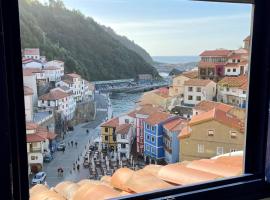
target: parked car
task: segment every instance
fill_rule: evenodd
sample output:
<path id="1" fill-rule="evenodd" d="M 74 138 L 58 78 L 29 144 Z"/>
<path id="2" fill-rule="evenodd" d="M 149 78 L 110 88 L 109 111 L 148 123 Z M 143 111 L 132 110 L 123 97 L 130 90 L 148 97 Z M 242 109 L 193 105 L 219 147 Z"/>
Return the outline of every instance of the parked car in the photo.
<path id="1" fill-rule="evenodd" d="M 46 177 L 46 173 L 44 172 L 39 172 L 33 177 L 32 182 L 33 186 L 35 184 L 40 184 L 44 182 Z"/>
<path id="2" fill-rule="evenodd" d="M 61 151 L 66 148 L 66 143 L 64 142 L 60 142 L 58 146 L 57 145 L 57 150 L 60 151 Z"/>
<path id="3" fill-rule="evenodd" d="M 47 163 L 51 161 L 53 158 L 54 157 L 50 154 L 48 154 L 43 157 L 43 161 Z"/>

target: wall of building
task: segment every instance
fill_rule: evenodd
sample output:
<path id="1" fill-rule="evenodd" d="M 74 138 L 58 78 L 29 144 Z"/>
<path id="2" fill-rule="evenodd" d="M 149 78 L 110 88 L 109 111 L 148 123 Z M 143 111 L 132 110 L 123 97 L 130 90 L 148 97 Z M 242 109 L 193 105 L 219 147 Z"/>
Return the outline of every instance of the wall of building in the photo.
<path id="1" fill-rule="evenodd" d="M 33 121 L 33 102 L 32 98 L 33 99 L 32 95 L 25 95 L 24 97 L 25 113 L 26 121 L 28 122 Z"/>
<path id="2" fill-rule="evenodd" d="M 180 161 L 189 160 L 194 160 L 215 157 L 217 154 L 217 147 L 223 147 L 223 153 L 229 153 L 232 149 L 237 150 L 243 150 L 244 144 L 244 134 L 239 132 L 239 131 L 225 125 L 216 121 L 212 120 L 207 122 L 191 126 L 192 131 L 190 137 L 184 139 L 180 139 L 180 148 L 179 159 Z M 204 152 L 199 154 L 198 150 L 198 144 L 204 145 Z M 236 131 L 236 138 L 231 138 L 230 131 Z M 208 130 L 214 130 L 214 136 L 208 136 Z"/>
<path id="3" fill-rule="evenodd" d="M 33 105 L 36 106 L 37 104 L 38 97 L 37 94 L 37 89 L 36 76 L 34 74 L 31 76 L 23 76 L 23 81 L 25 86 L 30 87 L 33 91 Z"/>

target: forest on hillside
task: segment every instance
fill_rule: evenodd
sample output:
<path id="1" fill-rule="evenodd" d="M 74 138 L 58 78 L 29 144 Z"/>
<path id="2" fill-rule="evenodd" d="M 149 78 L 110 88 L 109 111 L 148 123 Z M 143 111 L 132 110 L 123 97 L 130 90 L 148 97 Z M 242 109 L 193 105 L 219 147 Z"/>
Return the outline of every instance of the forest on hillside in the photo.
<path id="1" fill-rule="evenodd" d="M 20 23 L 22 48 L 40 48 L 41 54 L 46 56 L 48 60 L 57 59 L 65 61 L 65 72 L 76 72 L 89 81 L 133 78 L 138 74 L 149 73 L 158 78 L 159 76 L 157 71 L 152 65 L 152 60 L 149 54 L 139 46 L 125 37 L 117 35 L 112 29 L 98 24 L 92 18 L 87 17 L 77 10 L 71 10 L 67 9 L 61 0 L 50 0 L 48 4 L 43 4 L 34 0 L 20 0 Z"/>

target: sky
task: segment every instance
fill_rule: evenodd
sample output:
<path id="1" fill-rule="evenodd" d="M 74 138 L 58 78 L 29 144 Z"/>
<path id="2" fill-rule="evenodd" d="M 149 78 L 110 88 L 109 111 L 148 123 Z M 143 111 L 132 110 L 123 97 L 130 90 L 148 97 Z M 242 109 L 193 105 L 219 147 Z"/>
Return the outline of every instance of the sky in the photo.
<path id="1" fill-rule="evenodd" d="M 62 0 L 67 8 L 80 10 L 84 14 L 91 17 L 100 24 L 111 27 L 116 33 L 127 37 L 145 49 L 152 56 L 180 56 L 197 55 L 205 49 L 215 49 L 219 48 L 236 49 L 242 46 L 242 42 L 245 37 L 250 34 L 251 16 L 252 6 L 245 4 L 219 3 L 190 1 L 188 0 Z"/>

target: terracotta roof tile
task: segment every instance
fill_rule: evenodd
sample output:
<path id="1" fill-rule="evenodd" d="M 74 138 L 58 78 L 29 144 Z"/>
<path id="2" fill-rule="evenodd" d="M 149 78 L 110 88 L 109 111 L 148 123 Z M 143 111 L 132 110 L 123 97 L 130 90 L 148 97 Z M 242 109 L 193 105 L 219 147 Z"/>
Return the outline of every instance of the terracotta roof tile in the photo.
<path id="1" fill-rule="evenodd" d="M 119 196 L 128 195 L 136 193 L 147 192 L 172 187 L 175 185 L 185 185 L 208 181 L 220 178 L 238 175 L 242 174 L 243 164 L 243 156 L 222 156 L 214 159 L 206 159 L 170 164 L 165 166 L 157 165 L 149 165 L 138 171 L 134 171 L 127 168 L 122 168 L 117 170 L 112 177 L 103 177 L 101 181 L 91 180 L 83 180 L 77 183 L 67 181 L 60 183 L 54 188 L 49 189 L 45 186 L 39 184 L 30 189 L 30 200 L 62 199 L 83 200 L 94 199 L 96 200 L 110 198 L 115 198 Z"/>
<path id="2" fill-rule="evenodd" d="M 188 78 L 189 78 L 193 79 L 198 78 L 198 70 L 193 71 L 184 72 L 181 74 L 178 75 L 182 75 Z"/>
<path id="3" fill-rule="evenodd" d="M 221 57 L 227 57 L 231 52 L 231 50 L 222 49 L 219 49 L 215 50 L 207 50 L 201 53 L 200 56 L 209 56 L 216 57 L 214 56 Z"/>
<path id="4" fill-rule="evenodd" d="M 65 75 L 73 78 L 78 78 L 82 77 L 78 74 L 74 73 L 70 73 Z"/>
<path id="5" fill-rule="evenodd" d="M 40 55 L 40 51 L 39 48 L 25 48 L 23 51 L 24 55 Z"/>
<path id="6" fill-rule="evenodd" d="M 164 110 L 160 107 L 151 105 L 152 104 L 147 104 L 145 105 L 141 105 L 138 109 L 137 111 L 136 109 L 136 114 L 149 115 L 150 115 L 156 112 Z"/>
<path id="7" fill-rule="evenodd" d="M 180 118 L 176 118 L 174 119 L 173 119 L 169 121 L 164 123 L 163 126 L 166 129 L 170 131 L 180 131 L 182 130 L 184 126 L 186 126 L 187 121 Z"/>
<path id="8" fill-rule="evenodd" d="M 63 90 L 57 89 L 53 89 L 55 90 L 52 90 L 48 93 L 41 96 L 40 97 L 39 99 L 44 100 L 57 100 L 62 99 L 71 95 L 71 94 L 61 91 Z"/>
<path id="9" fill-rule="evenodd" d="M 117 117 L 112 119 L 111 119 L 107 121 L 102 124 L 101 123 L 101 127 L 111 127 L 115 128 L 119 126 L 119 118 Z"/>
<path id="10" fill-rule="evenodd" d="M 31 76 L 36 73 L 42 73 L 42 70 L 38 68 L 27 68 L 23 69 L 23 76 Z"/>
<path id="11" fill-rule="evenodd" d="M 170 114 L 169 113 L 161 112 L 157 112 L 155 113 L 154 113 L 148 117 L 145 121 L 145 122 L 149 124 L 154 125 L 158 124 L 166 120 L 170 117 Z"/>
<path id="12" fill-rule="evenodd" d="M 233 106 L 219 102 L 217 102 L 206 100 L 204 100 L 195 105 L 194 109 L 197 110 L 205 111 L 206 112 L 211 110 L 215 108 L 217 108 L 226 112 L 230 111 L 233 107 Z"/>
<path id="13" fill-rule="evenodd" d="M 201 170 L 192 169 L 180 164 L 171 164 L 165 166 L 159 171 L 158 176 L 160 178 L 163 180 L 176 184 L 183 185 L 201 182 L 209 181 L 214 179 L 221 178 L 221 176 L 211 173 L 200 171 Z"/>
<path id="14" fill-rule="evenodd" d="M 33 122 L 27 122 L 26 125 L 26 130 L 34 130 L 38 128 L 38 124 L 37 124 Z"/>
<path id="15" fill-rule="evenodd" d="M 137 111 L 135 110 L 132 111 L 127 114 L 127 115 L 133 118 L 137 117 L 136 116 Z"/>
<path id="16" fill-rule="evenodd" d="M 221 80 L 218 83 L 218 85 L 230 87 L 240 87 L 248 82 L 248 80 L 247 76 L 243 75 L 236 77 L 225 77 Z"/>
<path id="17" fill-rule="evenodd" d="M 27 142 L 29 143 L 34 142 L 39 142 L 47 140 L 43 137 L 35 133 L 33 134 L 26 134 L 27 138 Z"/>
<path id="18" fill-rule="evenodd" d="M 210 83 L 214 81 L 203 79 L 191 79 L 184 82 L 185 87 L 186 86 L 206 86 Z"/>
<path id="19" fill-rule="evenodd" d="M 130 130 L 131 124 L 123 124 L 119 125 L 116 129 L 116 133 L 123 134 L 128 134 L 129 130 Z"/>

